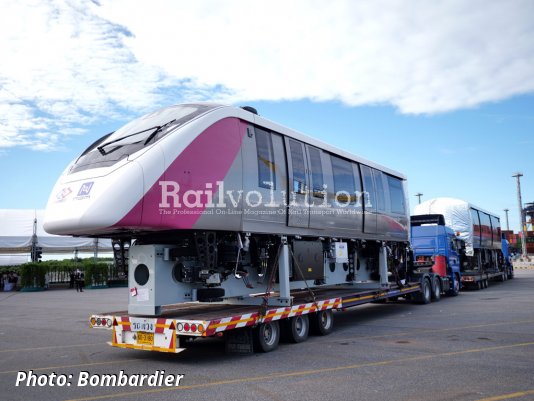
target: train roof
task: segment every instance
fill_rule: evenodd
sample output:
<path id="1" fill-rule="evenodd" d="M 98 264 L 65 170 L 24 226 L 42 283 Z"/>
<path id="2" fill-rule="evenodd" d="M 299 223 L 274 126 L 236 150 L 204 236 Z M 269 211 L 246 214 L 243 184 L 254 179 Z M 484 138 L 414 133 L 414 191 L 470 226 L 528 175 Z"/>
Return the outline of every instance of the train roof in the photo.
<path id="1" fill-rule="evenodd" d="M 467 210 L 471 208 L 489 215 L 495 218 L 500 220 L 500 216 L 479 207 L 473 204 L 463 200 L 455 198 L 445 197 L 438 197 L 425 201 L 418 205 L 414 206 L 414 215 L 421 215 L 426 214 L 433 213 L 433 207 L 437 206 L 438 208 L 451 207 L 461 207 Z"/>
<path id="2" fill-rule="evenodd" d="M 213 106 L 210 110 L 203 115 L 209 115 L 215 112 L 222 113 L 221 118 L 226 117 L 237 117 L 241 119 L 287 136 L 306 143 L 326 151 L 343 157 L 350 160 L 375 168 L 393 176 L 406 180 L 406 176 L 399 172 L 346 151 L 331 145 L 318 139 L 314 138 L 272 121 L 252 112 L 242 108 L 228 105 L 208 103 L 197 103 Z"/>

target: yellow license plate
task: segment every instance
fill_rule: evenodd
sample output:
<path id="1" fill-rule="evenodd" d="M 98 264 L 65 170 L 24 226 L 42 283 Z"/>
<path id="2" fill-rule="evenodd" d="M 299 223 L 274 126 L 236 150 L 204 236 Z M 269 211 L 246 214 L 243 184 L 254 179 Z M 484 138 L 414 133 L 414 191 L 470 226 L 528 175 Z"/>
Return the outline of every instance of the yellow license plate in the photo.
<path id="1" fill-rule="evenodd" d="M 147 345 L 153 345 L 154 343 L 154 333 L 140 332 L 138 332 L 137 335 L 137 342 L 138 344 Z"/>

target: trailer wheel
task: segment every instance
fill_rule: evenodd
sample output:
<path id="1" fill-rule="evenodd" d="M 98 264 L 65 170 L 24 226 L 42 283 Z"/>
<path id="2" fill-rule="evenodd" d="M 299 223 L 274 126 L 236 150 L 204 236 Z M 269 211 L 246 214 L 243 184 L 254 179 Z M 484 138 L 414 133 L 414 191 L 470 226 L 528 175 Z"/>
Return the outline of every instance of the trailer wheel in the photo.
<path id="1" fill-rule="evenodd" d="M 309 320 L 308 315 L 299 315 L 301 316 L 296 316 L 285 321 L 285 334 L 284 338 L 290 342 L 294 343 L 298 343 L 303 342 L 307 340 L 309 334 L 310 324 Z"/>
<path id="2" fill-rule="evenodd" d="M 255 345 L 257 350 L 261 352 L 269 352 L 275 350 L 278 346 L 280 338 L 280 327 L 278 321 L 273 321 L 260 324 L 254 333 L 254 339 Z"/>
<path id="3" fill-rule="evenodd" d="M 441 285 L 439 277 L 435 276 L 433 280 L 432 291 L 431 297 L 433 302 L 434 301 L 436 302 L 439 301 L 441 298 Z"/>
<path id="4" fill-rule="evenodd" d="M 452 296 L 456 296 L 459 294 L 460 290 L 460 279 L 458 275 L 456 273 L 454 276 L 454 281 L 453 286 L 449 292 L 449 295 Z"/>
<path id="5" fill-rule="evenodd" d="M 333 330 L 334 318 L 333 313 L 331 309 L 325 310 L 314 313 L 310 315 L 310 327 L 311 331 L 315 334 L 322 335 L 326 335 L 330 334 Z"/>

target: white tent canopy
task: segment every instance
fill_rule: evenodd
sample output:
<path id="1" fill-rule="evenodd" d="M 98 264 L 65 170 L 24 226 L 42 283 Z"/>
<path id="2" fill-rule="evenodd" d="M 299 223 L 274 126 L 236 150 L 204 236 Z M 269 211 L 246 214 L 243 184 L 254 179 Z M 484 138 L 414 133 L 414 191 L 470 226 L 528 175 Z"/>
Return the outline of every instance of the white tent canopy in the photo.
<path id="1" fill-rule="evenodd" d="M 43 252 L 47 252 L 60 253 L 65 252 L 70 253 L 76 251 L 112 251 L 111 239 L 99 239 L 80 237 L 60 236 L 49 234 L 43 229 L 44 215 L 44 210 L 24 209 L 0 209 L 0 253 L 6 254 L 23 253 L 31 252 L 32 240 L 34 229 L 37 239 L 37 246 L 42 247 Z"/>

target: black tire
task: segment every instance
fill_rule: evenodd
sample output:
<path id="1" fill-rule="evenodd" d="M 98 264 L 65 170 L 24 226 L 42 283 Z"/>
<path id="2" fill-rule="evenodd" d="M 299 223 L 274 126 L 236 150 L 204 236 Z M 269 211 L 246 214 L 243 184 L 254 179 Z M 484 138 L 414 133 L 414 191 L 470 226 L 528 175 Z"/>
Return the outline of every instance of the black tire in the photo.
<path id="1" fill-rule="evenodd" d="M 485 279 L 483 282 L 483 288 L 485 289 L 489 287 L 489 283 L 488 279 Z"/>
<path id="2" fill-rule="evenodd" d="M 451 296 L 456 296 L 459 294 L 460 290 L 460 279 L 458 275 L 456 273 L 454 276 L 454 282 L 452 287 L 449 291 L 448 294 Z"/>
<path id="3" fill-rule="evenodd" d="M 298 343 L 306 341 L 308 337 L 310 329 L 310 324 L 309 320 L 308 315 L 301 315 L 299 316 L 295 316 L 284 321 L 284 326 L 283 339 L 293 343 Z"/>
<path id="4" fill-rule="evenodd" d="M 225 293 L 225 292 L 224 288 L 217 287 L 215 288 L 202 288 L 197 290 L 197 300 L 200 302 L 217 302 L 222 301 L 222 297 L 224 297 Z"/>
<path id="5" fill-rule="evenodd" d="M 278 347 L 280 339 L 280 327 L 278 321 L 273 321 L 261 324 L 255 329 L 254 334 L 254 346 L 257 351 L 266 353 L 274 350 Z"/>
<path id="6" fill-rule="evenodd" d="M 480 290 L 484 288 L 483 286 L 482 279 L 481 281 L 477 281 L 475 289 L 478 290 Z"/>
<path id="7" fill-rule="evenodd" d="M 311 314 L 309 318 L 310 320 L 310 329 L 314 334 L 321 335 L 326 335 L 330 334 L 333 330 L 334 324 L 334 318 L 332 310 L 328 309 L 330 310 L 325 310 L 321 311 Z"/>
<path id="8" fill-rule="evenodd" d="M 422 287 L 420 292 L 415 294 L 414 297 L 415 302 L 416 302 L 420 304 L 427 304 L 431 302 L 432 298 L 432 286 L 429 279 L 428 278 L 424 278 L 421 284 Z"/>
<path id="9" fill-rule="evenodd" d="M 431 297 L 432 301 L 437 302 L 441 299 L 441 285 L 440 278 L 436 276 L 435 276 L 433 280 Z"/>

